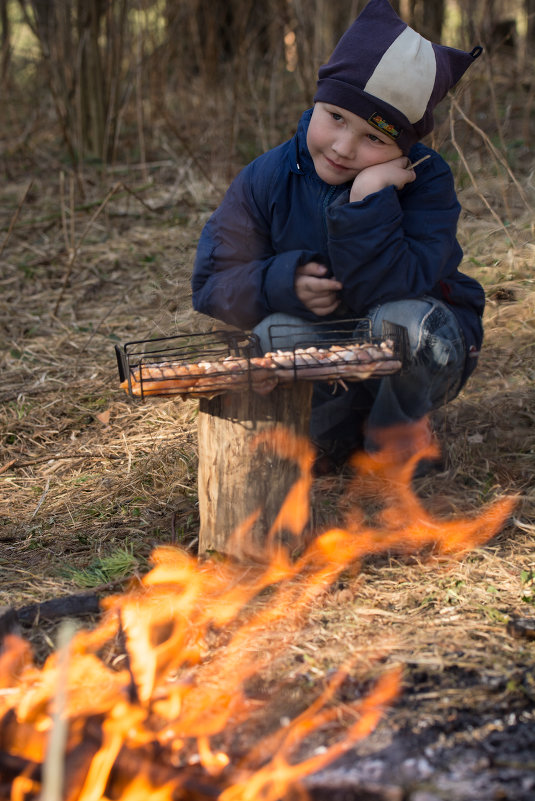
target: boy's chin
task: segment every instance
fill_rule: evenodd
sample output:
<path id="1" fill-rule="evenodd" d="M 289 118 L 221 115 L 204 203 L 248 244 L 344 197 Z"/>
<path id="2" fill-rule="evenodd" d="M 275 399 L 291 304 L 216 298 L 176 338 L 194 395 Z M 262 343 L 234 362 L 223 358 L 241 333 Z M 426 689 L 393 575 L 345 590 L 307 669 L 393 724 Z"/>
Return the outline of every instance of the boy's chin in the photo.
<path id="1" fill-rule="evenodd" d="M 335 186 L 339 186 L 353 181 L 356 175 L 351 174 L 347 176 L 341 176 L 336 174 L 329 170 L 319 169 L 316 166 L 316 173 L 321 180 L 330 185 Z"/>
<path id="2" fill-rule="evenodd" d="M 353 178 L 345 179 L 346 180 L 340 179 L 337 180 L 331 177 L 324 175 L 318 173 L 319 177 L 327 184 L 333 186 L 341 186 L 352 182 Z"/>

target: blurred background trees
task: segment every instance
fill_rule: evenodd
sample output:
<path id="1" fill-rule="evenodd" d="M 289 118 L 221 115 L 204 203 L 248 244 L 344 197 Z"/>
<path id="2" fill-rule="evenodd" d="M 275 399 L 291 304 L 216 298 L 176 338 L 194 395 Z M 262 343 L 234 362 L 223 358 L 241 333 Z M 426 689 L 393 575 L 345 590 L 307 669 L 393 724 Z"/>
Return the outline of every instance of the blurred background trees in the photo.
<path id="1" fill-rule="evenodd" d="M 88 164 L 144 163 L 178 151 L 196 163 L 200 171 L 208 174 L 225 166 L 232 172 L 259 152 L 290 136 L 301 111 L 312 103 L 318 66 L 326 60 L 337 39 L 365 4 L 365 0 L 175 0 L 0 0 L 0 89 L 2 97 L 1 156 L 3 168 L 9 175 L 10 159 L 16 152 L 31 160 L 40 158 L 34 143 L 46 139 L 51 150 L 75 171 Z M 391 0 L 398 13 L 425 36 L 449 45 L 469 48 L 481 42 L 487 51 L 464 85 L 462 101 L 465 113 L 499 143 L 517 142 L 517 156 L 533 136 L 535 77 L 535 0 Z"/>

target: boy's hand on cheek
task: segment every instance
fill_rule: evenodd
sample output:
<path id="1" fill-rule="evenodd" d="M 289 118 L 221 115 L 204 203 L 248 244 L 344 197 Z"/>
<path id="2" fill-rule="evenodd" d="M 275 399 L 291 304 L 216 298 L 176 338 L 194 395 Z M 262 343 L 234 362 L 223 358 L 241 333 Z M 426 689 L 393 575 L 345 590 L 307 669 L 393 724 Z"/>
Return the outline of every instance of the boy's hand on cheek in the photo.
<path id="1" fill-rule="evenodd" d="M 304 306 L 318 316 L 322 316 L 332 313 L 340 303 L 338 293 L 342 288 L 342 284 L 333 278 L 325 278 L 328 271 L 324 265 L 314 262 L 310 262 L 297 268 L 294 287 L 297 296 Z"/>
<path id="2" fill-rule="evenodd" d="M 393 160 L 367 167 L 360 171 L 354 180 L 350 194 L 350 202 L 360 201 L 369 195 L 379 191 L 384 188 L 393 185 L 399 190 L 409 183 L 416 179 L 416 174 L 414 170 L 406 169 L 409 159 L 405 156 L 401 156 Z"/>

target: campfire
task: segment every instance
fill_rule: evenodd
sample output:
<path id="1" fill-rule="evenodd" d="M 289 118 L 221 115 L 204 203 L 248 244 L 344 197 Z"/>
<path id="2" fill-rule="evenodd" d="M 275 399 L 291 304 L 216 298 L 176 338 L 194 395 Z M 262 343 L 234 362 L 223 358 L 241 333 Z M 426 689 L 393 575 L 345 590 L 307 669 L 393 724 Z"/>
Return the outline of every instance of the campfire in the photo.
<path id="1" fill-rule="evenodd" d="M 0 660 L 0 797 L 14 801 L 38 798 L 84 801 L 160 799 L 243 801 L 307 798 L 300 781 L 342 754 L 372 731 L 400 691 L 401 667 L 385 668 L 367 695 L 339 708 L 336 693 L 355 665 L 345 664 L 332 674 L 309 708 L 267 727 L 269 701 L 250 692 L 251 682 L 282 655 L 307 620 L 307 611 L 320 600 L 347 567 L 356 568 L 364 557 L 395 549 L 409 554 L 429 548 L 452 557 L 483 543 L 498 532 L 513 508 L 511 498 L 496 502 L 475 518 L 438 521 L 428 514 L 409 486 L 416 459 L 436 453 L 430 445 L 409 461 L 401 463 L 390 439 L 374 458 L 355 456 L 355 493 L 360 481 L 387 501 L 372 520 L 357 508 L 347 515 L 344 526 L 318 533 L 302 553 L 273 542 L 266 560 L 242 564 L 232 560 L 215 558 L 199 561 L 183 550 L 162 547 L 153 553 L 154 568 L 126 593 L 104 599 L 102 619 L 94 630 L 79 630 L 40 667 L 35 666 L 29 644 L 14 633 L 5 638 Z M 313 747 L 324 726 L 337 722 L 338 738 L 326 747 Z M 287 504 L 306 503 L 302 491 L 289 494 Z M 301 473 L 308 471 L 311 459 L 300 460 Z M 306 514 L 285 513 L 289 519 L 307 519 Z M 301 454 L 311 447 L 304 441 L 299 444 Z"/>

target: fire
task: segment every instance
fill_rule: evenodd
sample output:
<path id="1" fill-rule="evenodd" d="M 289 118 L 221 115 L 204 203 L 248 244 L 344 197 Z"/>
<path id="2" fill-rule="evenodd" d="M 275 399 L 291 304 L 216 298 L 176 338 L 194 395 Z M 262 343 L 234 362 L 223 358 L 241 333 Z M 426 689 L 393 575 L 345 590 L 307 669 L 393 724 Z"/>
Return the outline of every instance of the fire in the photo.
<path id="1" fill-rule="evenodd" d="M 456 554 L 480 544 L 499 531 L 512 509 L 513 499 L 500 500 L 474 519 L 438 522 L 428 514 L 409 486 L 416 459 L 436 453 L 428 443 L 408 462 L 392 444 L 403 440 L 389 431 L 389 439 L 374 457 L 355 456 L 354 492 L 359 485 L 390 496 L 391 502 L 381 510 L 372 526 L 357 509 L 348 515 L 345 527 L 321 532 L 299 557 L 294 558 L 271 537 L 268 562 L 247 565 L 215 560 L 200 562 L 179 549 L 158 548 L 153 555 L 154 568 L 126 594 L 105 598 L 101 623 L 92 631 L 79 630 L 65 647 L 49 657 L 42 669 L 34 665 L 29 645 L 16 635 L 6 637 L 0 659 L 0 775 L 10 801 L 25 801 L 40 794 L 54 758 L 67 797 L 77 801 L 126 801 L 219 798 L 223 801 L 277 801 L 300 787 L 301 779 L 324 766 L 371 732 L 400 691 L 401 671 L 395 668 L 381 677 L 370 694 L 350 707 L 354 722 L 348 725 L 342 738 L 324 751 L 299 761 L 296 754 L 310 736 L 337 718 L 336 693 L 353 666 L 345 665 L 335 673 L 317 700 L 304 712 L 249 747 L 239 746 L 241 726 L 258 719 L 268 703 L 247 697 L 246 683 L 279 657 L 305 620 L 308 608 L 333 583 L 341 571 L 370 554 L 401 548 L 414 552 L 430 546 L 447 555 Z M 271 446 L 300 465 L 301 475 L 279 517 L 296 537 L 307 522 L 306 505 L 310 485 L 311 449 L 306 443 L 282 437 L 279 431 Z M 63 727 L 63 744 L 54 757 L 51 744 L 59 727 Z"/>

